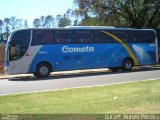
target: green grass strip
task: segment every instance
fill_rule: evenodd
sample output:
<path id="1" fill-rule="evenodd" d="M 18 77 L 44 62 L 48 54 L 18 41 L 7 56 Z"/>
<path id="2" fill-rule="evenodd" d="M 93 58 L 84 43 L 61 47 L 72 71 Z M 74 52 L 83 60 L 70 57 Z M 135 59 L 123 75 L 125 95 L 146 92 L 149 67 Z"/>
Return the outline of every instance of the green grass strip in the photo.
<path id="1" fill-rule="evenodd" d="M 122 113 L 129 114 L 155 114 L 160 113 L 160 80 L 152 80 L 150 81 L 144 81 L 129 83 L 113 85 L 109 85 L 96 87 L 81 88 L 64 90 L 60 90 L 49 92 L 40 93 L 22 94 L 14 95 L 0 96 L 0 113 L 3 114 L 59 114 L 104 114 L 109 113 L 124 114 Z"/>

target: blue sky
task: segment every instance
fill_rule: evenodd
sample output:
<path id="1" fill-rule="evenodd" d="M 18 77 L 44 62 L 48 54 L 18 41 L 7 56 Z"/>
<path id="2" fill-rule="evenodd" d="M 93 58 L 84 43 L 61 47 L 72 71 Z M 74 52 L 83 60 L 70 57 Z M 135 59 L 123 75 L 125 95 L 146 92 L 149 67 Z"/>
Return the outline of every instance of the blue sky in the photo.
<path id="1" fill-rule="evenodd" d="M 69 8 L 73 8 L 74 4 L 73 5 L 73 0 L 0 0 L 0 19 L 3 20 L 5 19 L 3 18 L 14 16 L 19 19 L 26 19 L 28 22 L 29 26 L 31 26 L 34 19 L 36 18 L 40 18 L 40 16 L 52 15 L 54 17 L 58 14 L 59 14 L 63 15 Z"/>

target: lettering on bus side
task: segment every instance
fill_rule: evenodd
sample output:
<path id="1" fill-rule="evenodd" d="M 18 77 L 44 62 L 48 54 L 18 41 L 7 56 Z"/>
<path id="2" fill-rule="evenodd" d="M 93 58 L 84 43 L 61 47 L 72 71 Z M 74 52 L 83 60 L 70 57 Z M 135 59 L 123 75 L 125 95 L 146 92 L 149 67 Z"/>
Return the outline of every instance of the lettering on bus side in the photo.
<path id="1" fill-rule="evenodd" d="M 78 53 L 85 52 L 94 52 L 95 49 L 96 48 L 87 46 L 83 47 L 75 47 L 63 46 L 62 48 L 62 52 L 67 53 L 73 53 L 80 52 Z"/>

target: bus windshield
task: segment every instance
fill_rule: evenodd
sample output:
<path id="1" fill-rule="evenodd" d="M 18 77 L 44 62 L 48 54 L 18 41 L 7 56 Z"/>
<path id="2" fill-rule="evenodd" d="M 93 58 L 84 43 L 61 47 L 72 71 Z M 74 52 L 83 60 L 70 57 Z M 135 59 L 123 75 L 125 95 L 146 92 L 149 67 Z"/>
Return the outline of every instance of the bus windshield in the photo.
<path id="1" fill-rule="evenodd" d="M 23 57 L 27 50 L 29 46 L 30 40 L 30 30 L 27 30 L 23 31 L 19 31 L 15 32 L 11 38 L 10 42 L 9 43 L 9 47 L 8 45 L 9 49 L 9 59 L 10 61 L 19 59 L 19 58 Z"/>

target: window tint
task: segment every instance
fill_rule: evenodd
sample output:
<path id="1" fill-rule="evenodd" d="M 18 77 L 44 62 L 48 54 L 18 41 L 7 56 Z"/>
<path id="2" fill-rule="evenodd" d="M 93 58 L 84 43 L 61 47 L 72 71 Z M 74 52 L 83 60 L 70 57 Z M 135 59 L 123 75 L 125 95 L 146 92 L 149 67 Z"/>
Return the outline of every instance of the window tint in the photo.
<path id="1" fill-rule="evenodd" d="M 19 31 L 15 32 L 10 42 L 9 55 L 9 59 L 11 60 L 15 60 L 21 58 L 26 52 L 29 46 L 30 40 L 30 30 L 25 30 L 23 31 Z"/>
<path id="2" fill-rule="evenodd" d="M 74 32 L 72 31 L 60 30 L 62 31 L 58 30 L 54 32 L 54 41 L 53 39 L 54 43 L 58 44 L 62 44 L 73 43 L 74 41 Z"/>
<path id="3" fill-rule="evenodd" d="M 53 41 L 53 31 L 49 30 L 36 30 L 34 31 L 33 32 L 33 36 L 32 45 L 36 45 L 51 44 Z"/>
<path id="4" fill-rule="evenodd" d="M 94 32 L 95 34 L 95 42 L 98 43 L 110 43 L 114 42 L 112 38 L 113 37 L 111 37 L 103 32 L 101 31 L 96 31 Z"/>
<path id="5" fill-rule="evenodd" d="M 126 43 L 127 41 L 128 43 L 128 35 L 127 31 L 113 31 L 112 33 L 121 40 Z"/>
<path id="6" fill-rule="evenodd" d="M 86 30 L 82 31 L 76 31 L 75 33 L 75 37 L 76 43 L 93 43 L 94 41 L 94 37 L 92 36 L 94 36 L 92 31 L 89 31 Z"/>
<path id="7" fill-rule="evenodd" d="M 128 34 L 128 38 L 129 42 L 138 43 L 143 43 L 144 41 L 143 36 L 143 32 L 141 31 L 129 31 Z"/>
<path id="8" fill-rule="evenodd" d="M 150 42 L 154 42 L 155 40 L 155 33 L 152 31 L 144 31 L 144 41 L 148 43 Z"/>

